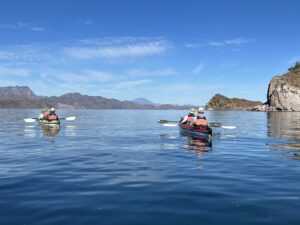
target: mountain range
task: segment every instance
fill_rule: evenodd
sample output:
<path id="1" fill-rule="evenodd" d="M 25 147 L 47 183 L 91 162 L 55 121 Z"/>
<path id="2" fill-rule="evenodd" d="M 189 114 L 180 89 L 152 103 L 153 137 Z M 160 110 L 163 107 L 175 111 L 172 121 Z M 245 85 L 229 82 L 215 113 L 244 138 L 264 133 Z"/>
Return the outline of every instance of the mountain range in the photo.
<path id="1" fill-rule="evenodd" d="M 48 108 L 54 106 L 61 108 L 67 108 L 108 109 L 186 109 L 196 106 L 188 105 L 162 104 L 157 104 L 143 98 L 139 98 L 132 101 L 123 101 L 115 99 L 111 99 L 100 96 L 93 96 L 83 95 L 79 93 L 69 93 L 59 96 L 53 96 L 49 97 L 45 96 L 39 96 L 34 93 L 29 87 L 25 86 L 11 86 L 7 87 L 0 87 L 0 108 Z"/>

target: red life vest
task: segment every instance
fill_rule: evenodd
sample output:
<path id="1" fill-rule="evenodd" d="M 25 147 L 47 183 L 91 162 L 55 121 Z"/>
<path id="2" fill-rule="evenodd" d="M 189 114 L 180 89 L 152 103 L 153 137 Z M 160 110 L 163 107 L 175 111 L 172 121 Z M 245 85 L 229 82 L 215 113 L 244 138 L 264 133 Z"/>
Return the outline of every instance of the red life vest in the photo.
<path id="1" fill-rule="evenodd" d="M 58 119 L 57 115 L 53 114 L 50 114 L 48 117 L 48 121 L 58 120 Z"/>
<path id="2" fill-rule="evenodd" d="M 194 117 L 190 116 L 189 115 L 186 121 L 186 122 L 191 123 L 194 119 Z"/>
<path id="3" fill-rule="evenodd" d="M 195 123 L 197 127 L 198 126 L 208 126 L 208 123 L 206 119 L 197 119 Z"/>

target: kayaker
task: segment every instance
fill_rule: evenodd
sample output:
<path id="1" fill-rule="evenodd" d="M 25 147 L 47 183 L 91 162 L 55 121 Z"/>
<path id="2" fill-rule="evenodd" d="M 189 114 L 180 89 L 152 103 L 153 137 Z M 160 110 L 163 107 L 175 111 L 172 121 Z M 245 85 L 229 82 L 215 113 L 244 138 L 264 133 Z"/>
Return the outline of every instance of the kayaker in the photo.
<path id="1" fill-rule="evenodd" d="M 53 106 L 50 110 L 50 112 L 47 119 L 49 120 L 47 121 L 55 121 L 55 120 L 59 121 L 59 119 L 57 115 L 56 114 L 56 108 L 54 107 Z"/>
<path id="2" fill-rule="evenodd" d="M 41 113 L 38 118 L 41 120 L 49 118 L 48 117 L 48 110 L 44 108 L 45 109 L 42 109 Z"/>
<path id="3" fill-rule="evenodd" d="M 198 114 L 197 115 L 196 120 L 193 121 L 193 126 L 208 126 L 208 122 L 205 116 L 204 115 L 204 108 L 200 107 L 198 110 Z"/>
<path id="4" fill-rule="evenodd" d="M 191 108 L 188 115 L 183 118 L 181 122 L 181 124 L 187 124 L 189 125 L 194 121 L 195 117 L 195 111 L 197 111 L 193 108 Z"/>

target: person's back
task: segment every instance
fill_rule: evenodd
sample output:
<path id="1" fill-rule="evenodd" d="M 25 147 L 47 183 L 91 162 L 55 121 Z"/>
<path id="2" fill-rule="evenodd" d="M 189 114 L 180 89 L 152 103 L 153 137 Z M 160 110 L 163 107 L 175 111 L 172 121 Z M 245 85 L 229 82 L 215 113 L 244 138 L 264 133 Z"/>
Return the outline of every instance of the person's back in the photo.
<path id="1" fill-rule="evenodd" d="M 198 126 L 208 126 L 208 122 L 205 116 L 201 117 L 202 116 L 197 116 L 196 120 L 193 125 Z"/>
<path id="2" fill-rule="evenodd" d="M 46 120 L 48 118 L 48 114 L 47 109 L 43 109 L 41 112 L 41 113 L 38 118 L 41 120 Z"/>
<path id="3" fill-rule="evenodd" d="M 198 114 L 195 121 L 193 123 L 194 126 L 208 126 L 208 122 L 205 116 L 204 115 L 204 110 L 201 106 L 198 110 Z"/>
<path id="4" fill-rule="evenodd" d="M 195 118 L 195 109 L 190 109 L 189 114 L 183 118 L 183 121 L 182 119 L 181 124 L 188 124 L 188 125 L 192 124 Z"/>
<path id="5" fill-rule="evenodd" d="M 52 121 L 57 121 L 55 120 L 59 121 L 59 119 L 57 115 L 56 114 L 56 110 L 53 106 L 53 108 L 51 108 L 50 112 L 47 119 L 49 119 L 47 120 L 51 122 Z"/>

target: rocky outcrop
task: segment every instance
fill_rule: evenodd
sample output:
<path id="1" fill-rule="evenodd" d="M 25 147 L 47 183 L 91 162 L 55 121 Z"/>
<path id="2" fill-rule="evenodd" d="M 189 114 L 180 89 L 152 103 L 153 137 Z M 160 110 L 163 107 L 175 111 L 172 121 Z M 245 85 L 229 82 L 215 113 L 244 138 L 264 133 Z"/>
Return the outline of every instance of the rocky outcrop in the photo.
<path id="1" fill-rule="evenodd" d="M 267 105 L 272 108 L 271 109 L 275 110 L 294 111 L 300 111 L 300 68 L 295 69 L 291 70 L 290 71 L 282 76 L 278 76 L 273 78 L 270 83 L 269 85 L 268 92 L 268 98 Z"/>
<path id="2" fill-rule="evenodd" d="M 243 99 L 235 98 L 229 98 L 220 94 L 217 94 L 207 103 L 206 108 L 212 110 L 250 110 L 255 106 L 264 104 L 262 102 L 256 101 L 252 101 Z"/>
<path id="3" fill-rule="evenodd" d="M 273 78 L 269 84 L 267 95 L 267 102 L 262 106 L 257 106 L 252 109 L 255 111 L 300 111 L 300 63 L 296 63 L 295 66 L 290 68 L 288 72 L 281 76 L 277 76 Z"/>

